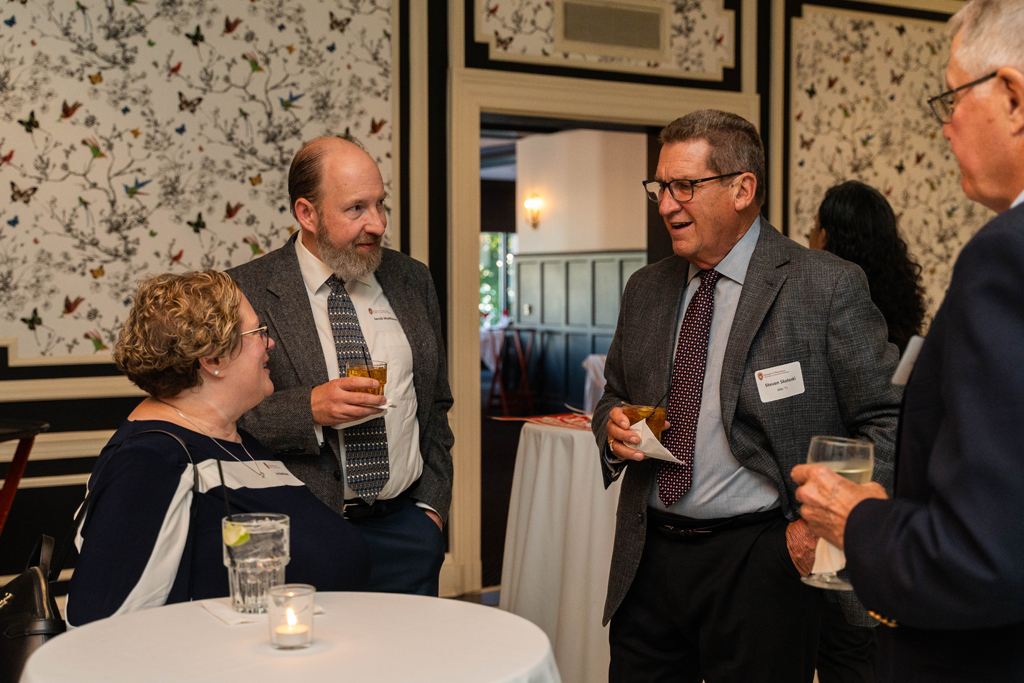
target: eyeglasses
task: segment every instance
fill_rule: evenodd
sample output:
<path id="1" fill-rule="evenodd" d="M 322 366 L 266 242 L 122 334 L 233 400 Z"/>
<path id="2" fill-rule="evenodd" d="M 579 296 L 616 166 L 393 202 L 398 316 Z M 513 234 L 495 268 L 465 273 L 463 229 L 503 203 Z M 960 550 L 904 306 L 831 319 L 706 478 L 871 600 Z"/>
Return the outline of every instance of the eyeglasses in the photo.
<path id="1" fill-rule="evenodd" d="M 642 181 L 648 197 L 652 202 L 659 203 L 663 198 L 666 187 L 674 200 L 680 203 L 685 203 L 692 200 L 695 189 L 698 184 L 742 174 L 747 171 L 739 171 L 695 180 L 679 179 L 665 182 L 655 179 Z"/>
<path id="2" fill-rule="evenodd" d="M 956 101 L 955 94 L 969 88 L 994 78 L 998 72 L 993 72 L 987 75 L 956 88 L 943 93 L 931 98 L 927 101 L 933 113 L 940 123 L 945 124 L 950 123 L 953 113 Z"/>
<path id="3" fill-rule="evenodd" d="M 261 339 L 265 341 L 267 351 L 269 351 L 269 342 L 270 338 L 267 332 L 267 325 L 262 326 L 249 331 L 243 332 L 241 334 L 243 337 L 247 335 L 255 334 L 259 334 Z"/>

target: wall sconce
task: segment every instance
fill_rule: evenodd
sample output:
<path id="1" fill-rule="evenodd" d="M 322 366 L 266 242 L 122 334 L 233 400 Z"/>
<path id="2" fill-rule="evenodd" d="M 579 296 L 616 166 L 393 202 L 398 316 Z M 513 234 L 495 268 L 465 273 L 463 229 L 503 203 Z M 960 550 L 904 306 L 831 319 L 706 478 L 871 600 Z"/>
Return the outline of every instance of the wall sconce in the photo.
<path id="1" fill-rule="evenodd" d="M 533 194 L 524 201 L 524 207 L 526 211 L 528 221 L 532 228 L 536 230 L 539 226 L 540 211 L 543 205 L 543 201 L 537 194 Z"/>

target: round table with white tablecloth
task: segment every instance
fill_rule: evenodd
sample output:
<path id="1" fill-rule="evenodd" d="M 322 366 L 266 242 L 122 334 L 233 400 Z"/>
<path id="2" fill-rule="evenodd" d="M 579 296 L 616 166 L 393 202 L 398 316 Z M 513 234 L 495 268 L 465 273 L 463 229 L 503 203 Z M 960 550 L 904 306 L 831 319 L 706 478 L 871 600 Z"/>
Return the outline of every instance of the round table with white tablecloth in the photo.
<path id="1" fill-rule="evenodd" d="M 325 613 L 314 616 L 314 642 L 304 650 L 274 650 L 269 643 L 267 617 L 261 616 L 256 623 L 228 626 L 197 602 L 176 604 L 100 620 L 56 637 L 32 655 L 20 683 L 109 682 L 219 681 L 229 683 L 352 681 L 380 683 L 413 681 L 447 683 L 560 683 L 546 634 L 528 621 L 489 607 L 441 598 L 375 593 L 318 593 L 315 600 Z"/>
<path id="2" fill-rule="evenodd" d="M 612 552 L 619 482 L 605 491 L 595 438 L 590 431 L 527 423 L 521 432 L 514 474 L 503 562 L 500 607 L 540 625 L 550 639 L 564 683 L 589 683 L 607 680 L 609 659 L 608 630 L 601 623 Z"/>

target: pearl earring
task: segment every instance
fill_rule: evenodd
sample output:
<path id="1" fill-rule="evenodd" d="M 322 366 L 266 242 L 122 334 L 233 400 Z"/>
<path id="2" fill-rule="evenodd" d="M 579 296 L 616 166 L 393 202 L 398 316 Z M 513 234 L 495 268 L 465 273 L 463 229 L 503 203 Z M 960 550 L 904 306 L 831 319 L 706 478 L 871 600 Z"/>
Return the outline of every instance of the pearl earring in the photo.
<path id="1" fill-rule="evenodd" d="M 215 375 L 219 375 L 219 370 L 216 370 L 212 373 Z"/>

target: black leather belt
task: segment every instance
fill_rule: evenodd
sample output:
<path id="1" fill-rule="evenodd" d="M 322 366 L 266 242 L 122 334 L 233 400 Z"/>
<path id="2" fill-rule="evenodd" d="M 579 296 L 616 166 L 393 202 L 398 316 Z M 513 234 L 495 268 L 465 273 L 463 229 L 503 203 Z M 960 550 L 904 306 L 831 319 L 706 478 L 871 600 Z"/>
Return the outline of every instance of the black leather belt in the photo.
<path id="1" fill-rule="evenodd" d="M 399 497 L 385 500 L 377 499 L 374 503 L 370 504 L 361 499 L 354 499 L 345 501 L 343 511 L 343 515 L 346 519 L 353 520 L 384 517 L 397 511 L 403 504 L 402 496 Z"/>
<path id="2" fill-rule="evenodd" d="M 711 519 L 695 519 L 669 513 L 652 508 L 648 508 L 648 523 L 663 536 L 675 540 L 683 540 L 705 538 L 725 531 L 782 517 L 781 507 L 765 511 L 745 514 L 729 518 Z"/>

